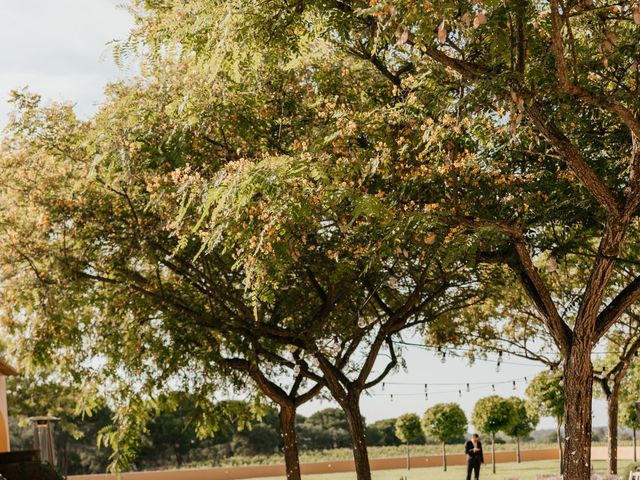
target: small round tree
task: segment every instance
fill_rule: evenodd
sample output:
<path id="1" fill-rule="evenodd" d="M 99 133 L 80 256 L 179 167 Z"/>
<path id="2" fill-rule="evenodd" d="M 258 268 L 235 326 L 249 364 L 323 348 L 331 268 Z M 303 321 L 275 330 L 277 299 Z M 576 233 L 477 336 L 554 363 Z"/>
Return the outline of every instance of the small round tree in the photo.
<path id="1" fill-rule="evenodd" d="M 558 446 L 560 457 L 560 472 L 564 473 L 562 438 L 561 430 L 564 419 L 565 397 L 561 373 L 549 371 L 544 371 L 533 378 L 526 390 L 526 394 L 531 401 L 533 407 L 540 415 L 556 418 L 556 433 Z"/>
<path id="2" fill-rule="evenodd" d="M 640 427 L 640 417 L 638 414 L 638 405 L 634 402 L 628 402 L 623 404 L 622 411 L 622 423 L 626 426 L 632 429 L 633 437 L 633 461 L 637 463 L 637 454 L 636 449 L 637 443 L 637 439 L 636 435 L 637 431 Z"/>
<path id="3" fill-rule="evenodd" d="M 468 423 L 465 413 L 457 403 L 440 403 L 426 410 L 422 420 L 422 424 L 425 434 L 433 437 L 442 443 L 443 463 L 444 471 L 447 471 L 446 446 L 447 440 L 464 435 Z"/>
<path id="4" fill-rule="evenodd" d="M 495 434 L 500 431 L 505 431 L 509 429 L 514 419 L 513 406 L 509 400 L 499 396 L 494 395 L 478 400 L 472 413 L 472 424 L 480 431 L 491 436 L 492 448 L 492 468 L 494 474 L 496 472 L 495 461 Z"/>
<path id="5" fill-rule="evenodd" d="M 536 427 L 540 419 L 538 414 L 532 404 L 518 397 L 511 397 L 507 400 L 512 404 L 513 412 L 513 421 L 504 432 L 507 435 L 516 439 L 516 459 L 517 463 L 521 463 L 520 443 L 520 439 L 529 435 Z"/>
<path id="6" fill-rule="evenodd" d="M 413 413 L 405 414 L 397 418 L 395 425 L 395 431 L 396 435 L 401 441 L 407 445 L 407 469 L 410 470 L 410 444 L 424 443 L 424 434 L 421 427 L 419 416 Z"/>

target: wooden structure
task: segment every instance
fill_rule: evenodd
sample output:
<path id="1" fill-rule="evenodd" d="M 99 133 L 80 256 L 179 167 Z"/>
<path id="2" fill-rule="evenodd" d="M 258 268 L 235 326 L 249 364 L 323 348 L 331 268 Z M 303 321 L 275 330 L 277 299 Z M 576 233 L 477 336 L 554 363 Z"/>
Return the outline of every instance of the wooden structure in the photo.
<path id="1" fill-rule="evenodd" d="M 17 371 L 7 363 L 0 359 L 0 452 L 7 452 L 10 450 L 8 416 L 8 411 L 6 395 L 6 377 L 17 374 Z"/>

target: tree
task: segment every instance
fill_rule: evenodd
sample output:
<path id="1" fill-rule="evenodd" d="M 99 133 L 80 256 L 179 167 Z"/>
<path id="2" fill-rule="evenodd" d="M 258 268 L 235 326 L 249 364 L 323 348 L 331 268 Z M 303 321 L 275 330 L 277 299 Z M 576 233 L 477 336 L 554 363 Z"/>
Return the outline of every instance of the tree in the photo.
<path id="1" fill-rule="evenodd" d="M 555 372 L 550 372 L 546 371 L 539 374 L 532 379 L 526 390 L 526 393 L 530 400 L 534 409 L 544 416 L 548 416 L 556 419 L 556 436 L 558 444 L 560 463 L 560 472 L 564 471 L 564 463 L 562 434 L 561 430 L 564 418 L 566 397 L 561 373 Z"/>
<path id="2" fill-rule="evenodd" d="M 607 333 L 605 346 L 608 351 L 599 364 L 594 365 L 594 377 L 601 388 L 607 402 L 608 422 L 608 470 L 611 475 L 617 474 L 618 453 L 617 455 L 619 405 L 624 381 L 632 362 L 640 348 L 640 317 L 632 311 L 629 311 L 624 319 Z"/>
<path id="3" fill-rule="evenodd" d="M 397 437 L 395 433 L 396 418 L 392 418 L 388 419 L 379 420 L 367 426 L 367 439 L 370 446 L 391 446 L 400 445 L 401 441 Z"/>
<path id="4" fill-rule="evenodd" d="M 446 442 L 453 438 L 463 436 L 467 427 L 467 419 L 465 413 L 457 403 L 441 403 L 433 406 L 426 410 L 422 420 L 422 427 L 426 435 L 431 436 L 438 440 L 442 443 L 443 463 L 444 471 L 447 471 L 446 450 Z"/>
<path id="5" fill-rule="evenodd" d="M 483 398 L 477 401 L 472 412 L 472 423 L 478 430 L 491 436 L 492 450 L 492 465 L 493 473 L 495 473 L 495 434 L 501 431 L 504 432 L 509 429 L 514 421 L 514 417 L 513 404 L 507 399 L 495 395 Z"/>
<path id="6" fill-rule="evenodd" d="M 407 470 L 410 470 L 411 465 L 410 462 L 410 444 L 424 443 L 424 434 L 421 427 L 418 415 L 411 413 L 407 414 L 404 414 L 397 418 L 395 425 L 395 434 L 397 438 L 407 446 Z"/>
<path id="7" fill-rule="evenodd" d="M 394 123 L 353 120 L 347 131 L 354 143 L 368 140 L 373 124 L 399 126 L 389 151 L 400 175 L 411 171 L 409 186 L 424 185 L 414 191 L 443 193 L 440 201 L 417 202 L 417 210 L 429 209 L 454 228 L 461 228 L 490 244 L 489 255 L 478 255 L 481 261 L 501 262 L 514 272 L 509 281 L 524 290 L 563 359 L 569 408 L 566 413 L 566 475 L 569 480 L 587 479 L 590 460 L 592 373 L 590 351 L 640 293 L 640 282 L 633 267 L 630 281 L 616 282 L 625 262 L 636 260 L 630 247 L 638 233 L 633 220 L 640 197 L 637 169 L 640 126 L 636 111 L 638 23 L 640 18 L 636 4 L 603 6 L 580 2 L 562 6 L 558 0 L 543 3 L 485 1 L 480 8 L 475 2 L 431 2 L 428 9 L 416 8 L 412 2 L 377 3 L 311 2 L 297 8 L 251 3 L 217 4 L 209 0 L 196 0 L 184 8 L 138 3 L 139 31 L 147 32 L 154 55 L 166 51 L 169 35 L 183 55 L 216 58 L 214 71 L 234 75 L 259 52 L 285 54 L 314 51 L 307 42 L 321 39 L 359 60 L 362 68 L 374 68 L 377 74 L 361 85 L 384 80 L 394 95 L 386 100 L 399 114 Z M 541 253 L 551 251 L 567 257 L 581 256 L 587 271 L 578 302 L 569 309 L 557 302 L 536 261 Z M 206 28 L 188 28 L 192 18 L 200 18 L 207 11 Z M 358 76 L 359 68 L 342 70 L 343 76 Z"/>
<path id="8" fill-rule="evenodd" d="M 13 174 L 2 183 L 3 243 L 13 246 L 3 252 L 3 290 L 7 320 L 16 331 L 28 332 L 30 323 L 37 324 L 42 334 L 25 337 L 24 351 L 32 351 L 34 361 L 48 362 L 60 355 L 77 375 L 94 375 L 97 383 L 116 382 L 120 389 L 111 393 L 122 403 L 115 416 L 137 432 L 116 428 L 104 438 L 120 452 L 114 459 L 123 463 L 136 451 L 132 444 L 146 429 L 144 406 L 150 397 L 169 388 L 182 388 L 207 400 L 218 390 L 244 390 L 250 377 L 261 394 L 253 396 L 259 411 L 263 395 L 279 405 L 288 478 L 300 477 L 295 426 L 295 409 L 326 388 L 347 414 L 359 479 L 370 478 L 365 431 L 359 403 L 362 393 L 377 384 L 399 364 L 394 338 L 402 330 L 436 319 L 445 319 L 477 299 L 478 276 L 468 271 L 466 242 L 459 243 L 449 228 L 405 213 L 389 186 L 394 177 L 382 167 L 369 168 L 373 143 L 352 144 L 349 138 L 324 141 L 335 132 L 324 120 L 332 105 L 313 113 L 318 97 L 305 83 L 313 80 L 335 100 L 335 74 L 309 78 L 315 56 L 290 71 L 278 56 L 270 57 L 258 68 L 271 72 L 273 83 L 263 84 L 264 74 L 255 72 L 241 84 L 215 76 L 195 58 L 191 64 L 149 55 L 148 71 L 154 71 L 154 81 L 112 86 L 110 99 L 90 122 L 79 122 L 68 106 L 42 107 L 36 96 L 16 94 L 17 109 L 2 157 L 3 166 Z M 371 96 L 361 96 L 360 82 L 347 77 L 348 85 L 338 86 L 345 106 L 364 100 L 363 111 L 379 100 L 377 83 Z M 273 109 L 283 111 L 278 90 L 293 85 L 298 91 L 287 93 L 290 128 L 274 122 Z M 355 149 L 363 168 L 353 168 L 342 161 L 348 148 Z M 390 361 L 378 375 L 371 375 L 379 354 L 387 352 Z M 338 53 L 336 68 L 348 67 L 353 59 Z M 225 90 L 224 101 L 211 102 L 211 91 Z M 85 368 L 97 357 L 106 360 L 97 371 Z M 189 91 L 188 108 L 177 108 Z M 191 71 L 188 76 L 173 74 L 184 69 Z M 199 422 L 217 421 L 203 416 Z"/>
<path id="9" fill-rule="evenodd" d="M 632 429 L 633 437 L 633 461 L 637 463 L 637 453 L 636 448 L 637 444 L 636 433 L 638 428 L 640 428 L 640 420 L 638 416 L 638 408 L 636 402 L 627 402 L 622 405 L 622 423 L 628 427 Z"/>
<path id="10" fill-rule="evenodd" d="M 534 407 L 529 403 L 517 397 L 511 397 L 507 400 L 512 404 L 513 416 L 513 422 L 504 431 L 504 433 L 516 439 L 516 444 L 517 448 L 516 455 L 517 463 L 521 463 L 520 446 L 520 439 L 529 435 L 536 427 L 539 422 L 539 416 Z"/>

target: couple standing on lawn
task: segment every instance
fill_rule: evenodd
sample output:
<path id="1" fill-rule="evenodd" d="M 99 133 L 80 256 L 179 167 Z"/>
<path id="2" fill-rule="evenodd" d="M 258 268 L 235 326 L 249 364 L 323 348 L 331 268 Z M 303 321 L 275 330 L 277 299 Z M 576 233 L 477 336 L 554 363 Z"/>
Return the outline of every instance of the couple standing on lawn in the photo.
<path id="1" fill-rule="evenodd" d="M 479 480 L 479 473 L 481 464 L 484 464 L 484 460 L 482 446 L 478 434 L 473 434 L 472 438 L 465 443 L 465 452 L 467 456 L 467 473 L 466 480 L 471 480 L 471 475 L 473 470 L 475 480 Z"/>

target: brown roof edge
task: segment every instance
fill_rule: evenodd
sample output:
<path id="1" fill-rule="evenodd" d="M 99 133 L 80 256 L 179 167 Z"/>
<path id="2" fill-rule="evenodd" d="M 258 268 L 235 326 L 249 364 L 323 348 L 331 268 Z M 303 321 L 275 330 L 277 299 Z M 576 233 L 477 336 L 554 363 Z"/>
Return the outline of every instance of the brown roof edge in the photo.
<path id="1" fill-rule="evenodd" d="M 7 363 L 1 359 L 0 360 L 0 374 L 5 376 L 9 376 L 16 375 L 18 374 L 17 370 Z"/>

